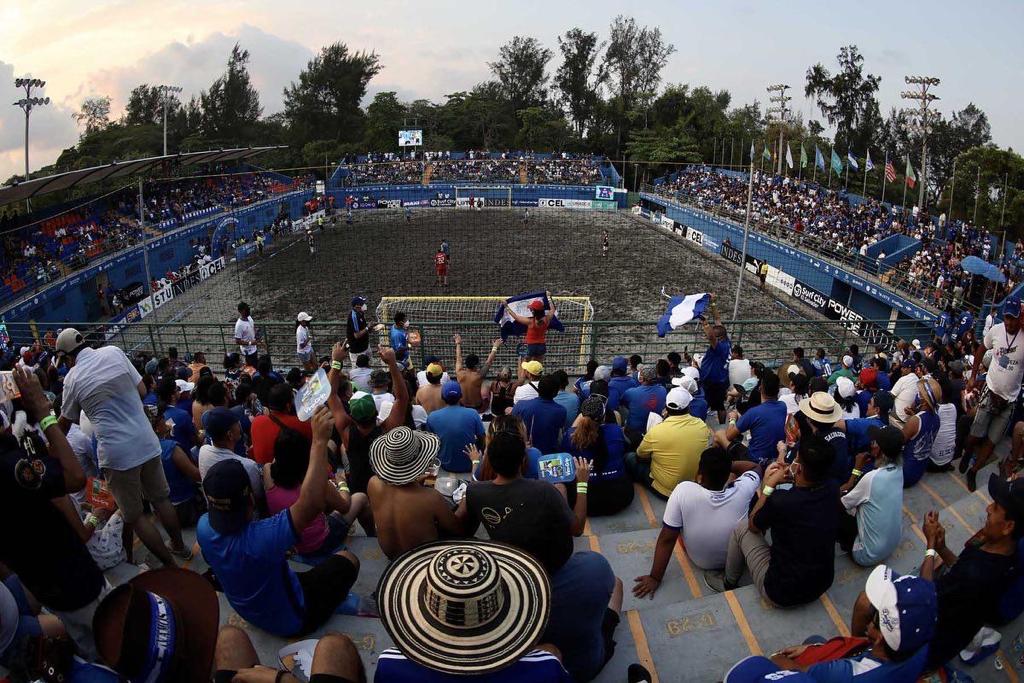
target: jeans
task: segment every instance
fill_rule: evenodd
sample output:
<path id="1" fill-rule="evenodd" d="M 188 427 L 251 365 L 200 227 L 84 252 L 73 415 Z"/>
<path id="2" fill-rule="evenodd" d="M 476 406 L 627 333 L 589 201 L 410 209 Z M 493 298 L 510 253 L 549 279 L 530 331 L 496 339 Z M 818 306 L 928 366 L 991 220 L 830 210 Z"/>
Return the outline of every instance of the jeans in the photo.
<path id="1" fill-rule="evenodd" d="M 551 642 L 562 652 L 563 665 L 576 681 L 587 681 L 595 677 L 611 655 L 602 630 L 609 601 L 615 585 L 615 576 L 608 562 L 602 555 L 592 552 L 577 552 L 551 577 L 552 601 L 550 617 L 542 642 Z"/>

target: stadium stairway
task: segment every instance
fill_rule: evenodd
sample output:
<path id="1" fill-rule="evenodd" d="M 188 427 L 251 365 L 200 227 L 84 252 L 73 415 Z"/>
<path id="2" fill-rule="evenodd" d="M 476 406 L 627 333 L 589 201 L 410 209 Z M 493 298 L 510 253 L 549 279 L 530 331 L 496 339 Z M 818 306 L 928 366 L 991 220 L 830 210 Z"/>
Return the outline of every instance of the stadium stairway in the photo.
<path id="1" fill-rule="evenodd" d="M 583 535 L 575 540 L 576 549 L 603 553 L 625 587 L 622 620 L 616 632 L 616 653 L 596 680 L 602 683 L 625 682 L 628 664 L 643 662 L 655 675 L 655 681 L 719 681 L 732 664 L 750 654 L 770 654 L 787 645 L 799 644 L 810 635 L 848 635 L 852 608 L 870 570 L 856 565 L 837 546 L 834 584 L 819 600 L 795 609 L 775 609 L 766 604 L 752 584 L 721 594 L 712 593 L 703 580 L 702 571 L 691 563 L 682 547 L 677 545 L 662 584 L 653 599 L 636 599 L 631 593 L 635 577 L 649 573 L 665 503 L 638 485 L 632 505 L 616 516 L 589 519 Z M 982 526 L 989 497 L 985 491 L 969 493 L 962 477 L 955 473 L 928 474 L 918 485 L 904 492 L 905 531 L 902 543 L 887 562 L 901 573 L 916 572 L 924 556 L 925 544 L 921 525 L 926 512 L 936 509 L 947 531 L 948 544 L 955 552 Z M 335 614 L 313 637 L 329 631 L 343 632 L 355 641 L 371 679 L 380 652 L 393 644 L 377 618 Z M 1003 637 L 1000 651 L 973 667 L 956 663 L 979 683 L 1017 680 L 1024 667 L 1011 644 L 1024 626 L 1024 619 L 999 629 Z M 387 561 L 374 538 L 367 538 L 357 526 L 347 545 L 359 558 L 362 566 L 354 590 L 361 597 L 371 596 Z M 220 593 L 221 623 L 237 625 L 248 632 L 264 664 L 276 664 L 278 651 L 289 641 L 270 635 L 246 623 L 233 610 Z M 137 565 L 123 563 L 106 572 L 113 585 L 126 581 L 141 570 Z M 207 568 L 196 544 L 189 568 L 203 573 Z M 146 550 L 136 543 L 136 562 L 145 562 Z M 992 464 L 977 479 L 987 481 Z M 194 529 L 185 532 L 188 543 L 194 541 Z M 477 536 L 487 538 L 482 526 Z M 306 570 L 305 566 L 295 563 L 296 570 Z"/>

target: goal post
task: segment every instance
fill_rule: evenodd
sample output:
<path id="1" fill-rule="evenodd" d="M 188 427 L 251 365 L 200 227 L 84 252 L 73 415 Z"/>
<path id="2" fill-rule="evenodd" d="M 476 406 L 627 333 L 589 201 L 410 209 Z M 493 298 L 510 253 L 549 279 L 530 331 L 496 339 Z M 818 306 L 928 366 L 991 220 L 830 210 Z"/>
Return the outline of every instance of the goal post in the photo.
<path id="1" fill-rule="evenodd" d="M 500 327 L 493 321 L 497 309 L 508 297 L 496 296 L 383 296 L 376 310 L 376 319 L 385 326 L 378 332 L 380 344 L 390 345 L 388 332 L 398 311 L 405 313 L 412 331 L 419 332 L 420 344 L 412 349 L 412 359 L 415 367 L 423 368 L 425 358 L 435 356 L 443 360 L 447 369 L 454 369 L 454 334 L 460 334 L 464 362 L 469 354 L 476 354 L 481 364 L 485 361 L 494 340 L 500 336 Z M 553 369 L 563 369 L 572 374 L 582 373 L 590 356 L 593 331 L 594 309 L 588 296 L 552 296 L 553 302 L 565 332 L 550 330 L 547 335 L 547 352 L 545 360 Z M 509 337 L 501 347 L 493 366 L 495 372 L 502 367 L 516 368 L 526 350 L 522 337 Z"/>
<path id="2" fill-rule="evenodd" d="M 507 185 L 485 185 L 463 186 L 455 185 L 456 207 L 480 209 L 487 207 L 497 207 L 508 208 L 512 207 L 512 187 Z"/>

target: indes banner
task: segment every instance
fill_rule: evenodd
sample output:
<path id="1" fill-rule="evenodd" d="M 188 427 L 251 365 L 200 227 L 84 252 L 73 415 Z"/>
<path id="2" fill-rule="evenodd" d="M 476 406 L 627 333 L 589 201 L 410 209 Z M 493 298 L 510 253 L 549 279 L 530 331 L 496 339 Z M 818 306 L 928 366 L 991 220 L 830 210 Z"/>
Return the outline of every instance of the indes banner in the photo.
<path id="1" fill-rule="evenodd" d="M 568 199 L 562 198 L 540 198 L 537 205 L 542 208 L 559 208 L 582 209 L 592 209 L 591 200 Z"/>

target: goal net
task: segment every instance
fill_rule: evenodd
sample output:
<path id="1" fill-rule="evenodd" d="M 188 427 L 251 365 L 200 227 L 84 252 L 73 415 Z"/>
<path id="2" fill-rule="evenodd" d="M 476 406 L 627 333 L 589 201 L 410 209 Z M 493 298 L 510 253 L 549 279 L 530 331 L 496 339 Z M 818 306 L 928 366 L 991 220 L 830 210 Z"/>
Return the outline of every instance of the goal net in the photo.
<path id="1" fill-rule="evenodd" d="M 460 208 L 466 208 L 481 209 L 487 207 L 503 207 L 507 208 L 512 206 L 512 188 L 508 186 L 455 186 L 456 207 Z"/>
<path id="2" fill-rule="evenodd" d="M 464 358 L 471 353 L 477 354 L 483 364 L 494 340 L 500 337 L 500 328 L 494 321 L 495 311 L 507 297 L 491 296 L 383 296 L 376 310 L 376 320 L 386 326 L 378 332 L 381 344 L 389 345 L 388 331 L 396 313 L 403 312 L 408 317 L 410 330 L 419 333 L 420 344 L 412 349 L 412 362 L 421 369 L 427 356 L 435 356 L 443 360 L 447 368 L 454 368 L 454 334 L 461 335 Z M 553 296 L 553 300 L 559 319 L 565 328 L 564 332 L 549 331 L 547 335 L 547 353 L 544 362 L 553 369 L 563 369 L 572 375 L 582 372 L 590 355 L 593 333 L 591 322 L 595 317 L 589 296 Z M 522 337 L 508 337 L 500 349 L 493 368 L 515 367 L 526 352 Z"/>

